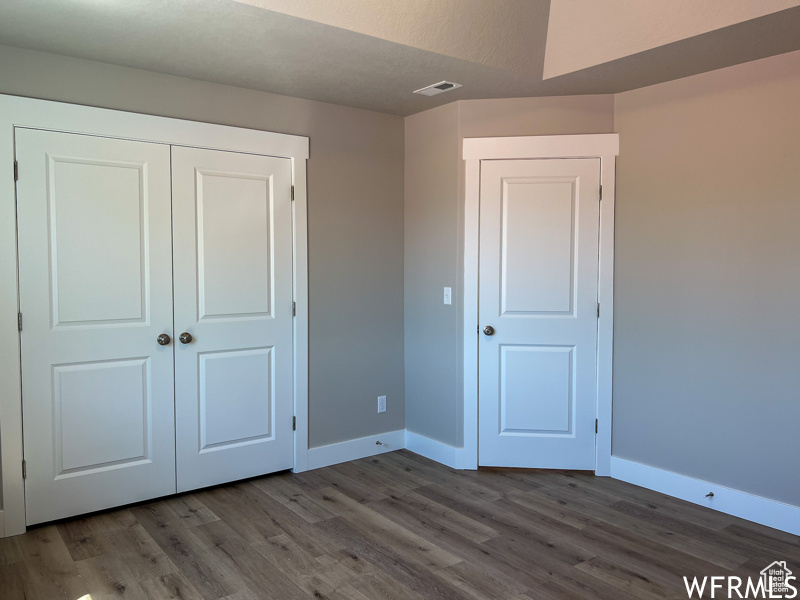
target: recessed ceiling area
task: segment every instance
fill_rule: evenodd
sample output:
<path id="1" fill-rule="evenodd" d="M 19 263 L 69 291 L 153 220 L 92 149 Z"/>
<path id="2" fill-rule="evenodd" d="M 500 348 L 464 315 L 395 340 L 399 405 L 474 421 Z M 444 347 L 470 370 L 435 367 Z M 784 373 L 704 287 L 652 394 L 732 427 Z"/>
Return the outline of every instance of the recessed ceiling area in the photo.
<path id="1" fill-rule="evenodd" d="M 650 0 L 646 2 L 639 0 L 551 0 L 543 78 L 547 79 L 598 65 L 761 17 L 800 5 L 800 0 Z"/>
<path id="2" fill-rule="evenodd" d="M 800 49 L 800 0 L 650 0 L 647 13 L 629 11 L 640 0 L 616 0 L 600 3 L 590 0 L 406 0 L 399 2 L 360 0 L 333 3 L 328 0 L 136 0 L 7 0 L 0 5 L 0 44 L 82 58 L 174 75 L 405 116 L 461 99 L 616 93 L 764 57 Z M 435 97 L 420 96 L 413 91 L 443 80 L 460 82 L 464 86 Z"/>
<path id="3" fill-rule="evenodd" d="M 235 0 L 242 3 L 317 22 L 415 48 L 492 67 L 540 77 L 543 58 L 540 54 L 541 38 L 547 27 L 549 2 L 540 0 L 408 0 L 396 1 L 348 0 L 342 3 L 326 0 Z"/>

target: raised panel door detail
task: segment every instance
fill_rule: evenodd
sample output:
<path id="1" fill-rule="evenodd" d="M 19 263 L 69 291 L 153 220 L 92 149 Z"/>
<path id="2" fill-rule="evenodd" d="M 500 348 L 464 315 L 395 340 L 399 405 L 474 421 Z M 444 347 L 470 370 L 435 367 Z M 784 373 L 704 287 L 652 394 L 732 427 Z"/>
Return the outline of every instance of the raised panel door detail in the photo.
<path id="1" fill-rule="evenodd" d="M 198 305 L 200 318 L 268 316 L 271 312 L 272 267 L 271 229 L 272 221 L 272 198 L 270 178 L 197 170 Z"/>
<path id="2" fill-rule="evenodd" d="M 56 443 L 55 447 L 57 471 L 56 476 L 68 476 L 94 469 L 117 467 L 133 461 L 147 460 L 151 450 L 151 435 L 149 359 L 137 359 L 54 366 L 54 393 L 53 402 Z"/>
<path id="3" fill-rule="evenodd" d="M 273 423 L 273 348 L 257 348 L 245 350 L 213 352 L 199 354 L 199 379 L 200 451 L 211 451 L 234 445 L 259 442 L 272 439 Z"/>
<path id="4" fill-rule="evenodd" d="M 50 156 L 48 163 L 48 180 L 53 322 L 55 326 L 70 325 L 134 322 L 146 320 L 146 268 L 147 238 L 145 213 L 147 200 L 143 181 L 146 175 L 146 165 L 110 161 Z"/>
<path id="5" fill-rule="evenodd" d="M 479 230 L 479 327 L 492 326 L 493 335 L 479 334 L 478 386 L 479 422 L 479 464 L 486 466 L 575 469 L 593 468 L 595 455 L 595 424 L 597 392 L 597 307 L 600 159 L 532 159 L 528 160 L 490 160 L 481 162 Z"/>
<path id="6" fill-rule="evenodd" d="M 502 346 L 500 361 L 500 435 L 551 434 L 570 435 L 572 430 L 572 417 L 574 410 L 574 374 L 573 369 L 574 347 L 526 346 Z"/>
<path id="7" fill-rule="evenodd" d="M 510 178 L 503 181 L 502 216 L 502 229 L 501 306 L 502 314 L 534 314 L 553 313 L 568 314 L 572 313 L 574 289 L 575 201 L 575 178 Z"/>
<path id="8" fill-rule="evenodd" d="M 24 174 L 17 183 L 20 309 L 24 316 L 24 328 L 20 334 L 25 458 L 28 466 L 25 482 L 26 523 L 42 523 L 166 495 L 176 491 L 175 455 L 174 346 L 160 346 L 156 341 L 160 334 L 173 334 L 173 274 L 169 145 L 21 128 L 15 128 L 15 152 Z"/>
<path id="9" fill-rule="evenodd" d="M 292 435 L 293 317 L 291 163 L 289 159 L 185 147 L 172 148 L 173 182 L 173 235 L 175 291 L 174 310 L 176 332 L 191 333 L 192 342 L 175 344 L 177 487 L 180 492 L 291 468 L 293 461 Z"/>

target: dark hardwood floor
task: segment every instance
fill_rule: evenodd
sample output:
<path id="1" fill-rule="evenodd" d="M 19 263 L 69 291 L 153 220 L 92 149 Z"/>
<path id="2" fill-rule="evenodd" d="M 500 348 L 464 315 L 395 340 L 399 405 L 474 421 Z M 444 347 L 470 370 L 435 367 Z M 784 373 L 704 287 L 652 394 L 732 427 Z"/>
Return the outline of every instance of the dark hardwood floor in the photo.
<path id="1" fill-rule="evenodd" d="M 617 481 L 580 472 L 486 469 L 475 472 L 454 471 L 404 450 L 297 475 L 279 474 L 32 529 L 24 535 L 0 540 L 0 596 L 1 600 L 110 599 L 254 600 L 261 599 L 414 600 L 640 599 L 687 598 L 682 576 L 728 575 L 753 576 L 776 559 L 800 570 L 800 538 Z"/>

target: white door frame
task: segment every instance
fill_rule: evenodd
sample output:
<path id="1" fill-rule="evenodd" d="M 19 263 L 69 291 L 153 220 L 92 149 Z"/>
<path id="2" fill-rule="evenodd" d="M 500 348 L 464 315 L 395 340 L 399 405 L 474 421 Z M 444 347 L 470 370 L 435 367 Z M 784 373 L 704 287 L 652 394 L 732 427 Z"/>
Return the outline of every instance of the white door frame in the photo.
<path id="1" fill-rule="evenodd" d="M 14 155 L 14 127 L 25 127 L 159 143 L 274 156 L 292 159 L 292 183 L 294 187 L 293 218 L 293 272 L 296 315 L 294 322 L 294 406 L 297 423 L 294 444 L 294 471 L 307 471 L 308 437 L 308 273 L 306 161 L 309 157 L 309 139 L 305 137 L 175 119 L 5 95 L 0 95 L 0 230 L 0 463 L 2 467 L 2 509 L 0 513 L 0 537 L 20 534 L 25 532 L 25 503 L 22 470 L 23 449 L 20 351 L 17 316 L 19 310 L 18 295 L 15 180 L 13 175 Z M 20 165 L 20 176 L 24 177 L 25 165 Z"/>
<path id="2" fill-rule="evenodd" d="M 456 448 L 456 468 L 476 469 L 478 465 L 478 335 L 480 165 L 482 160 L 520 159 L 600 158 L 602 195 L 600 211 L 599 266 L 598 297 L 600 308 L 598 330 L 597 433 L 595 471 L 597 475 L 610 476 L 612 417 L 613 294 L 615 170 L 616 157 L 619 153 L 619 134 L 591 134 L 584 135 L 535 136 L 488 138 L 464 138 L 463 143 L 463 158 L 465 162 L 464 274 L 463 287 L 463 383 L 464 415 L 463 448 Z"/>

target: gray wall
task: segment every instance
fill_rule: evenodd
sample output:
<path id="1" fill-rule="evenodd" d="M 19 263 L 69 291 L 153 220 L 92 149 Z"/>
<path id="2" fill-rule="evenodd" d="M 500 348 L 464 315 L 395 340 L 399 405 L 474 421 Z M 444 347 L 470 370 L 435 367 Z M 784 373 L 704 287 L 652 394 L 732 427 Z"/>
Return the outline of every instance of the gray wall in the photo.
<path id="1" fill-rule="evenodd" d="M 405 118 L 406 153 L 405 192 L 405 349 L 406 381 L 406 423 L 409 430 L 455 446 L 460 444 L 459 417 L 463 411 L 463 403 L 458 391 L 458 364 L 461 358 L 457 351 L 458 311 L 457 301 L 459 256 L 457 244 L 459 155 L 458 150 L 458 103 L 452 103 Z M 443 305 L 443 289 L 446 285 L 453 290 L 453 305 Z"/>
<path id="2" fill-rule="evenodd" d="M 403 185 L 404 139 L 403 118 L 99 63 L 0 46 L 0 93 L 9 94 L 300 135 L 310 136 L 311 157 L 308 163 L 310 324 L 310 443 L 312 447 L 404 428 L 403 303 Z M 377 395 L 388 395 L 388 411 L 377 415 Z"/>
<path id="3" fill-rule="evenodd" d="M 461 143 L 464 137 L 598 133 L 613 131 L 613 98 L 608 95 L 459 101 L 406 118 L 405 305 L 406 397 L 406 423 L 409 430 L 453 446 L 463 446 L 463 392 L 461 382 L 463 289 L 464 166 L 461 157 Z M 442 301 L 443 286 L 453 287 L 453 306 L 444 306 Z"/>
<path id="4" fill-rule="evenodd" d="M 618 456 L 795 505 L 800 505 L 800 198 L 800 52 L 796 52 L 622 94 L 615 97 L 615 124 L 622 143 L 617 172 L 613 454 Z"/>
<path id="5" fill-rule="evenodd" d="M 587 96 L 572 96 L 475 100 L 460 101 L 460 137 L 492 137 L 607 133 L 613 132 L 613 95 L 589 95 Z"/>

